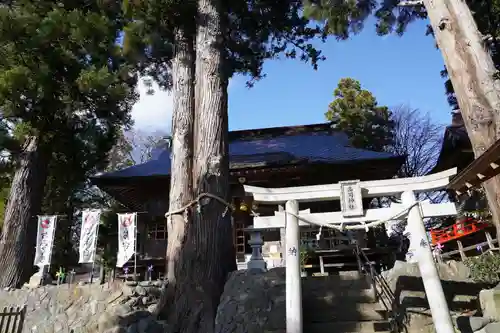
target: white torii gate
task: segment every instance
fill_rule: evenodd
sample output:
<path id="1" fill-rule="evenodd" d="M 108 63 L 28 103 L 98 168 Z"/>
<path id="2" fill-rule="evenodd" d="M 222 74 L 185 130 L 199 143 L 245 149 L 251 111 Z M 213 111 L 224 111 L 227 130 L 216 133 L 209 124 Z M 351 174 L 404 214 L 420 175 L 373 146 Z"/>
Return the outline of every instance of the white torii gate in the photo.
<path id="1" fill-rule="evenodd" d="M 275 212 L 275 216 L 265 217 L 254 216 L 253 230 L 273 228 L 286 228 L 286 248 L 293 251 L 286 251 L 286 317 L 287 333 L 302 333 L 303 328 L 302 317 L 302 303 L 299 250 L 299 226 L 316 225 L 331 226 L 344 229 L 363 229 L 370 226 L 370 222 L 392 220 L 396 215 L 400 219 L 407 215 L 410 237 L 410 248 L 415 251 L 414 256 L 417 260 L 437 333 L 455 333 L 441 283 L 423 222 L 423 218 L 456 215 L 456 209 L 454 203 L 417 203 L 415 194 L 443 189 L 448 185 L 451 176 L 456 175 L 456 167 L 442 172 L 426 176 L 372 181 L 347 181 L 336 184 L 280 188 L 264 188 L 245 185 L 244 188 L 247 195 L 252 195 L 255 202 L 262 204 L 279 204 L 286 203 L 285 211 Z M 342 212 L 321 213 L 299 212 L 299 203 L 328 200 L 340 199 Z M 402 204 L 393 204 L 388 208 L 362 210 L 362 197 L 400 196 Z M 262 261 L 259 250 L 254 249 L 253 258 Z M 252 236 L 251 246 L 256 248 L 260 240 Z"/>

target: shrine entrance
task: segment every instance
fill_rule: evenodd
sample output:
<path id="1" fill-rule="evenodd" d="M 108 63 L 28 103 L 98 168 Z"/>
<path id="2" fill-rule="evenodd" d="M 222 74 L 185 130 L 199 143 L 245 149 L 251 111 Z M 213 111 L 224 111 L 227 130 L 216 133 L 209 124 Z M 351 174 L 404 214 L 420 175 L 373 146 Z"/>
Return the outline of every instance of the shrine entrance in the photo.
<path id="1" fill-rule="evenodd" d="M 247 268 L 266 270 L 267 266 L 262 254 L 263 239 L 259 236 L 263 230 L 274 229 L 284 229 L 285 239 L 282 239 L 282 248 L 286 269 L 286 286 L 287 308 L 286 315 L 287 333 L 302 333 L 301 259 L 300 261 L 301 228 L 318 227 L 317 242 L 322 239 L 323 230 L 329 229 L 347 235 L 360 272 L 369 275 L 373 284 L 373 288 L 377 293 L 380 286 L 376 285 L 377 271 L 369 261 L 366 266 L 361 260 L 368 259 L 359 241 L 349 236 L 348 231 L 368 233 L 372 229 L 393 222 L 407 221 L 410 243 L 407 259 L 418 263 L 437 333 L 453 333 L 454 329 L 431 249 L 431 242 L 428 237 L 423 220 L 427 218 L 457 215 L 456 206 L 452 203 L 435 203 L 417 201 L 417 194 L 444 189 L 449 183 L 450 177 L 456 174 L 456 168 L 427 176 L 362 182 L 356 180 L 341 182 L 337 184 L 279 188 L 264 188 L 244 185 L 245 192 L 253 197 L 255 203 L 261 205 L 280 205 L 274 216 L 254 216 L 253 227 L 247 230 L 251 233 L 252 256 Z M 309 210 L 299 210 L 299 206 L 310 202 L 333 201 L 340 201 L 340 211 L 314 213 Z M 363 204 L 363 199 L 386 197 L 394 198 L 396 202 L 385 208 L 366 209 Z M 338 247 L 336 236 L 329 237 L 328 242 L 335 242 L 329 246 Z"/>

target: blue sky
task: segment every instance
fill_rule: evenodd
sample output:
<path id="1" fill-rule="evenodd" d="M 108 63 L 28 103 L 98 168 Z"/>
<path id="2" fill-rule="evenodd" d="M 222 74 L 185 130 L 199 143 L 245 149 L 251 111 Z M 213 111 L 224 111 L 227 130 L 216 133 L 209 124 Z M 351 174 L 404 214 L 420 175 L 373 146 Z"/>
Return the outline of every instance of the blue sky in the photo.
<path id="1" fill-rule="evenodd" d="M 451 110 L 447 103 L 443 85 L 444 81 L 440 76 L 440 72 L 443 68 L 443 61 L 440 51 L 435 48 L 433 38 L 425 35 L 427 21 L 414 22 L 402 38 L 394 35 L 382 37 L 377 36 L 374 31 L 374 21 L 369 21 L 362 33 L 346 41 L 338 42 L 332 39 L 319 46 L 327 58 L 315 72 L 310 65 L 294 60 L 273 60 L 266 63 L 264 68 L 267 76 L 250 89 L 245 87 L 245 77 L 236 77 L 231 80 L 229 90 L 229 121 L 231 130 L 317 123 L 324 121 L 324 114 L 333 98 L 333 91 L 341 78 L 351 77 L 360 81 L 363 87 L 373 93 L 381 105 L 394 106 L 405 104 L 431 114 L 435 121 L 442 124 L 448 124 L 451 120 L 450 114 Z M 168 131 L 172 105 L 170 95 L 161 91 L 152 96 L 143 95 L 133 110 L 133 115 L 138 129 L 149 131 Z M 141 94 L 145 90 L 141 87 Z"/>

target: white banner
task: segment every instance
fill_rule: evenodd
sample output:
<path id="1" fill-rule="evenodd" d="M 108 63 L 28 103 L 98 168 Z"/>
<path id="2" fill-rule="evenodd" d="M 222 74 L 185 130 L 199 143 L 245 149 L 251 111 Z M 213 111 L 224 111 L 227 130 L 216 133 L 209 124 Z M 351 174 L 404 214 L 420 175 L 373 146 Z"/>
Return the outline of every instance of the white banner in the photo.
<path id="1" fill-rule="evenodd" d="M 101 213 L 100 210 L 85 210 L 82 214 L 82 221 L 80 238 L 79 249 L 79 263 L 93 263 L 95 259 L 96 247 L 97 246 L 98 230 L 100 222 L 100 217 Z"/>
<path id="2" fill-rule="evenodd" d="M 41 269 L 45 266 L 50 265 L 51 261 L 52 250 L 57 220 L 57 216 L 38 216 L 38 227 L 36 247 L 36 251 L 35 256 L 34 265 L 40 267 Z"/>
<path id="3" fill-rule="evenodd" d="M 124 214 L 118 214 L 118 250 L 116 267 L 122 267 L 129 261 L 132 256 L 136 251 L 135 247 L 136 245 L 136 233 L 137 213 L 128 213 Z"/>

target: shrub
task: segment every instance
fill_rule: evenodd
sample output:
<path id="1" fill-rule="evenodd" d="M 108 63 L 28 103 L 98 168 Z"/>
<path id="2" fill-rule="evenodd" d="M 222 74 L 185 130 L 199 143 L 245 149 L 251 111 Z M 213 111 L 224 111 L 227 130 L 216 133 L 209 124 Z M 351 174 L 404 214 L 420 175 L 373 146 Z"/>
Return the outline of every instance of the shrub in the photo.
<path id="1" fill-rule="evenodd" d="M 476 257 L 468 258 L 464 263 L 470 268 L 471 274 L 471 278 L 476 282 L 486 283 L 491 284 L 498 284 L 500 281 L 500 254 L 486 253 Z"/>
<path id="2" fill-rule="evenodd" d="M 310 258 L 310 250 L 307 246 L 303 245 L 300 248 L 300 266 L 302 270 L 307 263 L 307 262 Z"/>

